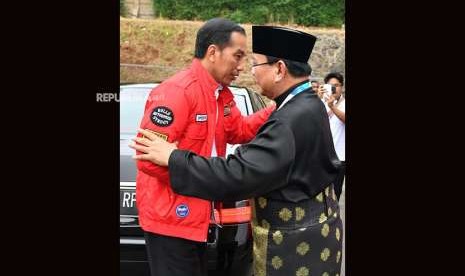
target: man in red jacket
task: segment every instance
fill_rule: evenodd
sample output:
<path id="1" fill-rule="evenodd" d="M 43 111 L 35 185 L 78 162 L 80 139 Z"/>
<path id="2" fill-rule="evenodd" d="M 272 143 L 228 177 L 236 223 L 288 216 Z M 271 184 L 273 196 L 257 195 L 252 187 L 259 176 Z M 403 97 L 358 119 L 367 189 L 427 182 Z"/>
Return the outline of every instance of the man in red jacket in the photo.
<path id="1" fill-rule="evenodd" d="M 225 156 L 227 143 L 246 143 L 254 137 L 258 129 L 274 110 L 273 106 L 247 117 L 243 117 L 235 104 L 233 95 L 228 87 L 244 68 L 246 49 L 246 36 L 243 28 L 228 20 L 216 18 L 206 22 L 197 33 L 195 49 L 195 57 L 190 67 L 176 74 L 163 82 L 151 92 L 146 103 L 144 115 L 141 122 L 141 128 L 148 130 L 169 142 L 177 141 L 179 149 L 186 149 L 206 157 Z M 175 194 L 170 186 L 170 176 L 167 169 L 146 161 L 137 161 L 138 173 L 137 177 L 136 196 L 140 225 L 144 231 L 152 276 L 179 275 L 206 275 L 207 271 L 206 241 L 212 209 L 211 201 Z"/>

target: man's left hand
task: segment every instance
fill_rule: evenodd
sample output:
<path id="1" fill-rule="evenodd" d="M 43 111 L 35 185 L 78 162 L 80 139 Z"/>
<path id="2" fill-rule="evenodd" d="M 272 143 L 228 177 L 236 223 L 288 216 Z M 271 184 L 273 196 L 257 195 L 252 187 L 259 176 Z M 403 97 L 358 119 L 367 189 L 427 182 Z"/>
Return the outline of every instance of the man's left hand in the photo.
<path id="1" fill-rule="evenodd" d="M 128 146 L 144 154 L 138 154 L 133 156 L 133 159 L 138 160 L 143 160 L 150 161 L 158 165 L 163 166 L 168 166 L 169 157 L 174 150 L 177 149 L 177 143 L 170 143 L 158 137 L 154 134 L 148 131 L 139 128 L 138 132 L 145 136 L 144 138 L 141 137 L 137 137 L 132 140 L 137 142 Z"/>

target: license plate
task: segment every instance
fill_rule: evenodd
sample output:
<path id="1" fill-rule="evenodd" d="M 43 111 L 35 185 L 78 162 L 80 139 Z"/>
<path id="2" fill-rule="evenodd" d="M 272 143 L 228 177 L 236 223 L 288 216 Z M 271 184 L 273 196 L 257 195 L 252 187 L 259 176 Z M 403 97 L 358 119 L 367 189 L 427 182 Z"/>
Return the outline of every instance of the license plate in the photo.
<path id="1" fill-rule="evenodd" d="M 136 206 L 136 193 L 135 189 L 127 188 L 120 188 L 120 215 L 129 216 L 137 216 L 138 212 Z"/>

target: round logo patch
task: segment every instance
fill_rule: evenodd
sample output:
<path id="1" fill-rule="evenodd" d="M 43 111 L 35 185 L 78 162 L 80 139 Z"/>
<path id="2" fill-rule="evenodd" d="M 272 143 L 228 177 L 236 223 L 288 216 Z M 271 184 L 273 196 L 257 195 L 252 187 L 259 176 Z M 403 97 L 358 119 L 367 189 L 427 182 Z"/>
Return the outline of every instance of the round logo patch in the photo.
<path id="1" fill-rule="evenodd" d="M 189 209 L 187 205 L 183 204 L 181 204 L 176 207 L 176 214 L 177 216 L 182 218 L 186 217 L 189 213 Z"/>
<path id="2" fill-rule="evenodd" d="M 174 120 L 174 115 L 172 111 L 172 110 L 167 107 L 161 106 L 159 106 L 154 108 L 151 114 L 151 121 L 156 125 L 162 127 L 166 127 L 170 125 Z"/>

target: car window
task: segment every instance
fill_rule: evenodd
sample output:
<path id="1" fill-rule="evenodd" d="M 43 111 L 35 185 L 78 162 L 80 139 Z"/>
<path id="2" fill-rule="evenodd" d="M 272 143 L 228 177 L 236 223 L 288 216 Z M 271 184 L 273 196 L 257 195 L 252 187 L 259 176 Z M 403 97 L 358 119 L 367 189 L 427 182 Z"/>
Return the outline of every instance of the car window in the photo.
<path id="1" fill-rule="evenodd" d="M 234 95 L 234 100 L 236 103 L 236 105 L 241 112 L 241 114 L 246 116 L 247 115 L 252 112 L 249 109 L 248 111 L 246 97 L 243 95 Z"/>
<path id="2" fill-rule="evenodd" d="M 233 93 L 236 104 L 240 111 L 241 111 L 242 115 L 246 116 L 252 114 L 253 112 L 252 103 L 250 99 L 250 96 L 246 88 L 236 87 L 230 87 L 231 92 Z"/>
<path id="3" fill-rule="evenodd" d="M 125 182 L 130 182 L 135 181 L 137 172 L 136 163 L 132 158 L 134 151 L 128 145 L 132 142 L 131 138 L 135 137 L 140 124 L 144 111 L 146 100 L 154 85 L 149 86 L 141 87 L 121 87 L 120 90 L 120 181 Z"/>
<path id="4" fill-rule="evenodd" d="M 139 87 L 135 88 L 120 88 L 120 134 L 135 134 L 140 124 L 140 121 L 143 115 L 146 100 L 152 88 L 146 87 Z"/>

